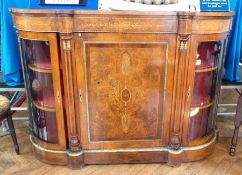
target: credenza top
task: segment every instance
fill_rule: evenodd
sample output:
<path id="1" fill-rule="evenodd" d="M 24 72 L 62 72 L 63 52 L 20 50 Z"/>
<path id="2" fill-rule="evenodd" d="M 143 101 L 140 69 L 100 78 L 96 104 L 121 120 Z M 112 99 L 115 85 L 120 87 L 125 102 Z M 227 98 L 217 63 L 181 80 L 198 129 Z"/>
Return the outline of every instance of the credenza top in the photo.
<path id="1" fill-rule="evenodd" d="M 187 34 L 191 33 L 196 34 L 202 34 L 225 33 L 229 32 L 232 22 L 233 12 L 170 12 L 126 11 L 94 11 L 72 10 L 56 10 L 24 9 L 10 9 L 16 29 L 24 31 L 39 32 L 49 32 L 70 33 L 83 32 L 128 33 L 167 33 L 171 34 L 182 33 Z"/>
<path id="2" fill-rule="evenodd" d="M 190 16 L 217 17 L 230 17 L 234 15 L 234 12 L 177 12 L 153 11 L 104 11 L 84 10 L 59 10 L 45 9 L 47 10 L 39 9 L 16 9 L 10 8 L 10 12 L 14 14 L 29 15 L 51 15 L 62 16 L 85 15 L 95 16 L 98 15 L 104 16 L 102 15 L 127 16 L 176 16 Z"/>

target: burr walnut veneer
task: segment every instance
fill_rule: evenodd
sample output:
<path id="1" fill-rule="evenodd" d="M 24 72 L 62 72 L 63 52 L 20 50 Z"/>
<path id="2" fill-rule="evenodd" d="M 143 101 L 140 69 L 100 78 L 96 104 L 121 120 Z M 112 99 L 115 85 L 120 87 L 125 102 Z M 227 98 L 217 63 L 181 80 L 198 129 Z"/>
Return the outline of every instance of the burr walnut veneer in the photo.
<path id="1" fill-rule="evenodd" d="M 39 159 L 50 164 L 67 165 L 73 168 L 78 168 L 87 164 L 136 163 L 166 162 L 172 166 L 178 165 L 182 162 L 199 160 L 207 157 L 212 153 L 216 138 L 216 131 L 214 121 L 214 116 L 221 77 L 221 64 L 225 51 L 226 39 L 231 26 L 233 13 L 158 12 L 126 12 L 41 10 L 29 10 L 11 9 L 15 26 L 18 31 L 20 49 L 23 69 L 31 114 L 31 134 L 30 138 L 34 153 Z"/>

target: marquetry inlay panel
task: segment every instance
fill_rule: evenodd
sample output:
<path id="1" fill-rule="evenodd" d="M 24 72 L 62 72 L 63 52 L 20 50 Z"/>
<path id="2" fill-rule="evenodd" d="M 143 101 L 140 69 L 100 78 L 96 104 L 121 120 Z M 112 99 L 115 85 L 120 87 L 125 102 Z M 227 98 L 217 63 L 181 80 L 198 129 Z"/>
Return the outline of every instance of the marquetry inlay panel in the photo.
<path id="1" fill-rule="evenodd" d="M 102 43 L 85 43 L 85 49 L 86 57 L 85 57 L 87 86 L 88 100 L 88 106 L 89 136 L 90 141 L 101 141 L 134 140 L 161 139 L 162 135 L 163 106 L 165 95 L 165 78 L 167 55 L 167 43 L 144 43 L 140 44 L 132 43 L 114 43 L 110 44 Z"/>

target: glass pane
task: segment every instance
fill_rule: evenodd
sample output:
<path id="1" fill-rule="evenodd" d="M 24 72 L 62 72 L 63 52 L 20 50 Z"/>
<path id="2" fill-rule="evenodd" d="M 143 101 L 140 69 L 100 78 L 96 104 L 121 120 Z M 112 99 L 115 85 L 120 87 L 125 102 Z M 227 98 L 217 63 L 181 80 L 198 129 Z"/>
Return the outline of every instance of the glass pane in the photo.
<path id="1" fill-rule="evenodd" d="M 191 109 L 190 118 L 190 122 L 189 139 L 191 140 L 195 140 L 196 138 L 200 138 L 206 135 L 207 133 L 208 117 L 209 119 L 210 108 L 201 109 L 197 108 L 193 108 Z"/>
<path id="2" fill-rule="evenodd" d="M 37 102 L 44 107 L 49 107 L 54 108 L 55 106 L 55 102 L 54 91 L 53 87 L 52 74 L 48 73 L 42 73 L 34 71 L 33 71 L 29 69 L 29 73 L 30 87 L 30 92 L 33 100 Z"/>
<path id="3" fill-rule="evenodd" d="M 193 91 L 191 109 L 190 114 L 190 118 L 189 139 L 194 140 L 198 139 L 207 135 L 207 133 L 213 129 L 212 125 L 214 119 L 213 115 L 215 107 L 215 98 L 216 90 L 218 90 L 217 86 L 218 78 L 218 71 L 221 67 L 222 51 L 224 41 L 208 41 L 204 42 L 199 42 L 197 50 L 197 58 L 195 68 L 195 72 L 194 87 Z"/>
<path id="4" fill-rule="evenodd" d="M 214 97 L 215 88 L 216 84 L 216 70 L 212 70 L 214 71 L 202 72 L 197 72 L 195 75 L 194 88 L 193 93 L 192 104 L 193 108 L 195 106 L 201 106 L 210 102 L 211 102 Z"/>
<path id="5" fill-rule="evenodd" d="M 47 142 L 54 143 L 58 143 L 58 135 L 57 128 L 56 113 L 54 112 L 49 112 L 41 110 L 33 106 L 32 109 L 33 118 L 34 122 L 34 133 L 38 138 Z"/>
<path id="6" fill-rule="evenodd" d="M 50 53 L 49 42 L 47 41 L 28 40 L 27 40 L 24 40 L 23 42 L 23 46 L 25 49 L 25 51 L 27 63 L 39 68 L 50 69 L 51 69 Z"/>
<path id="7" fill-rule="evenodd" d="M 41 41 L 33 40 L 21 39 L 22 54 L 24 63 L 25 75 L 30 111 L 32 115 L 31 122 L 32 120 L 32 129 L 35 136 L 44 141 L 51 143 L 58 143 L 58 134 L 56 113 L 54 92 L 52 75 L 51 68 L 50 54 L 49 41 Z"/>
<path id="8" fill-rule="evenodd" d="M 221 50 L 221 43 L 216 41 L 211 41 L 207 42 L 200 42 L 198 46 L 197 56 L 196 65 L 196 69 L 200 69 L 204 68 L 213 67 L 217 65 L 218 63 L 219 58 L 219 54 Z"/>

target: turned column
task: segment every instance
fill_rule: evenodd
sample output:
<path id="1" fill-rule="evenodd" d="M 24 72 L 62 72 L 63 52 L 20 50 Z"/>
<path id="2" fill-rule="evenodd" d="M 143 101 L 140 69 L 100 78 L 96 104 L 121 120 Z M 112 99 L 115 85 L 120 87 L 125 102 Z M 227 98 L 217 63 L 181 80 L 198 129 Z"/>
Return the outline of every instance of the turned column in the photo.
<path id="1" fill-rule="evenodd" d="M 231 156 L 235 156 L 237 143 L 238 139 L 239 131 L 239 129 L 242 123 L 242 92 L 240 96 L 241 97 L 239 97 L 237 105 L 236 114 L 234 122 L 235 127 L 234 130 L 233 136 L 231 141 L 231 145 L 230 148 L 229 153 Z"/>

